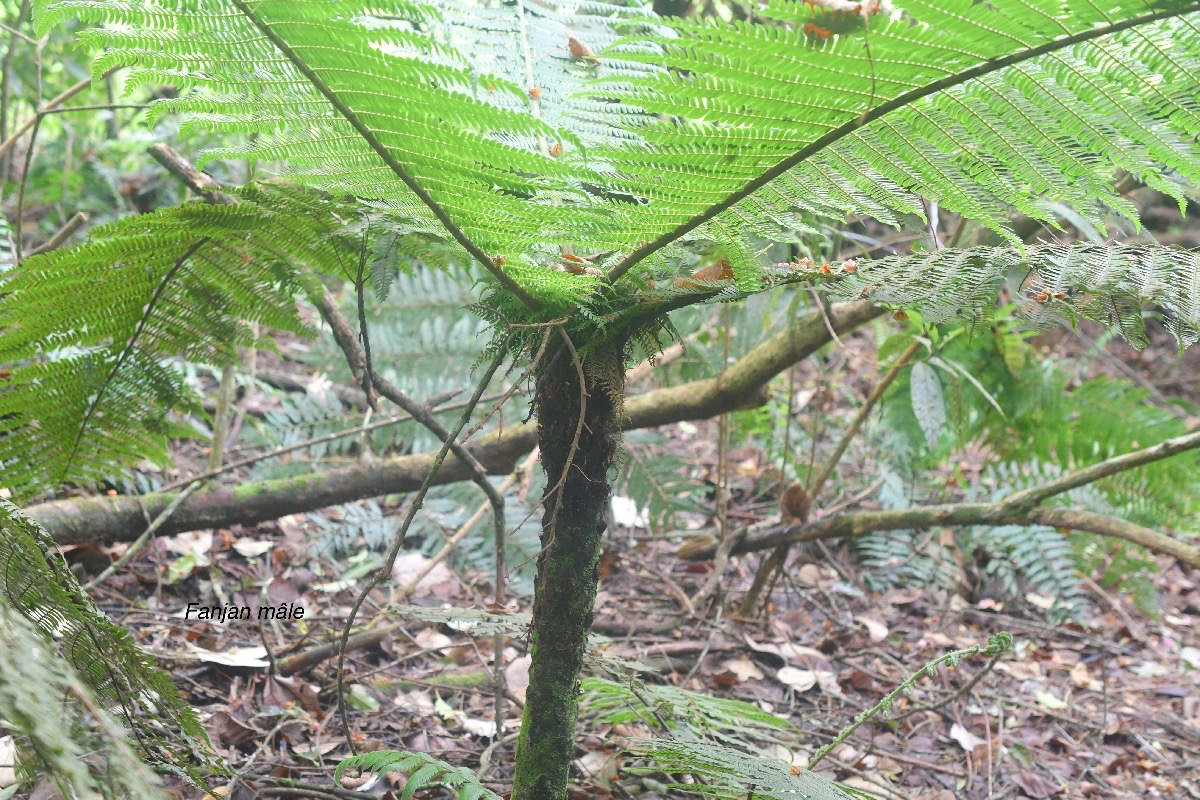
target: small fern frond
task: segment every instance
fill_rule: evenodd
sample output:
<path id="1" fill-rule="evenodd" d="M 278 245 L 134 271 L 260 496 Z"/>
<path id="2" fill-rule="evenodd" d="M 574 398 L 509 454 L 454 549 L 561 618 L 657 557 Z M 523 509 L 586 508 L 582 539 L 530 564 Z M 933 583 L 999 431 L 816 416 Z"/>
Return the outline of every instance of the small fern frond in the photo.
<path id="1" fill-rule="evenodd" d="M 410 773 L 400 796 L 402 800 L 410 800 L 418 790 L 438 786 L 442 786 L 453 791 L 460 800 L 503 800 L 501 796 L 481 785 L 478 778 L 469 768 L 455 767 L 424 753 L 383 750 L 353 756 L 340 762 L 335 771 L 334 781 L 339 781 L 347 768 L 383 775 L 390 772 L 401 772 Z"/>
<path id="2" fill-rule="evenodd" d="M 1052 620 L 1081 619 L 1091 608 L 1082 585 L 1074 551 L 1069 538 L 1050 528 L 1035 526 L 1002 526 L 992 528 L 968 530 L 963 540 L 963 550 L 969 553 L 978 553 L 987 557 L 986 572 L 999 580 L 1005 594 L 1010 598 L 1021 598 L 1029 591 L 1048 597 L 1052 604 L 1044 611 Z"/>
<path id="3" fill-rule="evenodd" d="M 98 479 L 118 464 L 135 463 L 143 457 L 165 463 L 164 436 L 176 430 L 171 411 L 196 408 L 196 398 L 170 361 L 178 357 L 218 366 L 233 362 L 239 346 L 261 346 L 269 342 L 256 335 L 252 324 L 309 337 L 312 332 L 299 318 L 294 298 L 317 290 L 313 271 L 337 274 L 342 270 L 344 241 L 330 234 L 335 206 L 283 190 L 260 188 L 241 191 L 243 202 L 233 205 L 192 204 L 120 221 L 93 231 L 88 244 L 33 257 L 0 278 L 0 364 L 7 365 L 0 386 L 0 451 L 4 484 L 23 497 L 50 489 L 67 478 L 82 482 Z"/>
<path id="4" fill-rule="evenodd" d="M 671 726 L 673 735 L 685 739 L 703 739 L 746 748 L 795 740 L 800 730 L 787 720 L 766 712 L 754 705 L 739 701 L 710 696 L 668 685 L 646 684 L 634 679 L 620 683 L 595 677 L 581 679 L 580 713 L 595 715 L 598 722 L 607 725 L 645 724 L 648 720 L 665 721 Z"/>
<path id="5" fill-rule="evenodd" d="M 1033 326 L 1045 326 L 1063 319 L 1090 318 L 1116 328 L 1129 343 L 1139 348 L 1148 343 L 1143 327 L 1141 303 L 1153 303 L 1165 309 L 1165 325 L 1183 348 L 1200 340 L 1200 253 L 1172 247 L 1148 245 L 1103 245 L 1074 241 L 1069 244 L 1041 243 L 1027 247 L 1024 253 L 1012 248 L 992 247 L 953 249 L 884 258 L 858 264 L 855 272 L 825 285 L 836 299 L 864 299 L 918 310 L 925 322 L 936 324 L 959 316 L 976 323 L 989 317 L 998 290 L 1010 274 L 1018 274 L 1022 291 L 1017 309 Z"/>
<path id="6" fill-rule="evenodd" d="M 742 800 L 750 796 L 767 800 L 793 800 L 798 797 L 814 800 L 869 800 L 872 796 L 833 782 L 817 774 L 779 761 L 752 755 L 737 749 L 701 742 L 660 739 L 632 739 L 621 742 L 629 754 L 652 765 L 657 769 L 672 775 L 687 775 L 702 779 L 687 783 L 672 780 L 669 785 L 672 790 L 683 794 L 732 800 Z"/>
<path id="7" fill-rule="evenodd" d="M 83 592 L 73 574 L 53 551 L 54 543 L 43 529 L 8 502 L 0 499 L 0 606 L 20 614 L 43 634 L 46 648 L 56 647 L 87 686 L 127 728 L 137 727 L 143 757 L 156 766 L 183 774 L 202 787 L 206 776 L 223 774 L 195 712 L 186 704 L 168 675 L 134 645 L 127 630 L 110 623 Z"/>

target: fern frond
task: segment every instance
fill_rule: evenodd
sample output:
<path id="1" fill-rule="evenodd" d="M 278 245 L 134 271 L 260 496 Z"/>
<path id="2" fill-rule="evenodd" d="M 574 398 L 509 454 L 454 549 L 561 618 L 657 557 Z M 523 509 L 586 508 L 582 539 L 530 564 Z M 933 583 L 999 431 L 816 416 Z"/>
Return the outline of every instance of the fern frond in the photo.
<path id="1" fill-rule="evenodd" d="M 1200 340 L 1200 253 L 1171 247 L 1144 245 L 1105 245 L 1074 241 L 1069 244 L 1041 243 L 1027 247 L 1023 253 L 1013 248 L 987 247 L 933 251 L 860 263 L 856 271 L 826 285 L 837 299 L 867 299 L 918 310 L 926 322 L 937 324 L 959 316 L 975 322 L 988 317 L 998 290 L 1010 274 L 1019 274 L 1022 290 L 1018 310 L 1033 325 L 1043 327 L 1064 319 L 1090 318 L 1116 328 L 1129 343 L 1139 348 L 1148 343 L 1142 323 L 1141 303 L 1154 303 L 1165 310 L 1165 325 L 1183 348 Z"/>
<path id="2" fill-rule="evenodd" d="M 1054 225 L 1053 215 L 1040 200 L 1045 194 L 1071 204 L 1098 222 L 1108 211 L 1133 216 L 1133 208 L 1110 187 L 1114 169 L 1123 169 L 1181 201 L 1200 184 L 1200 150 L 1194 140 L 1200 113 L 1193 82 L 1200 65 L 1200 6 L 1193 2 L 1149 7 L 1133 0 L 1101 6 L 1074 0 L 1054 5 L 905 2 L 895 12 L 870 19 L 869 27 L 822 38 L 822 11 L 799 0 L 772 0 L 764 12 L 767 23 L 668 20 L 670 35 L 635 35 L 613 49 L 612 58 L 667 67 L 651 77 L 608 82 L 623 102 L 653 114 L 635 129 L 641 146 L 605 150 L 621 190 L 649 201 L 635 236 L 652 241 L 637 247 L 615 270 L 620 275 L 646 255 L 689 234 L 718 241 L 715 224 L 737 229 L 738 221 L 787 219 L 798 214 L 842 220 L 848 212 L 898 224 L 907 215 L 923 216 L 921 196 L 978 221 L 1016 242 L 1005 217 L 1012 209 Z"/>
<path id="3" fill-rule="evenodd" d="M 1014 209 L 1054 225 L 1045 197 L 1070 204 L 1099 223 L 1110 213 L 1134 216 L 1133 207 L 1111 187 L 1117 169 L 1182 201 L 1200 185 L 1200 105 L 1193 88 L 1200 65 L 1200 2 L 1172 0 L 1149 7 L 1139 0 L 1115 0 L 1101 7 L 1083 0 L 1046 5 L 908 2 L 884 15 L 827 28 L 827 14 L 800 0 L 772 0 L 756 22 L 658 19 L 625 2 L 474 4 L 402 1 L 387 8 L 286 0 L 159 0 L 149 3 L 37 0 L 40 28 L 73 15 L 108 26 L 85 34 L 89 43 L 106 48 L 94 68 L 133 65 L 132 81 L 168 80 L 186 91 L 155 106 L 155 113 L 185 112 L 191 126 L 260 134 L 249 147 L 212 152 L 211 156 L 286 160 L 299 180 L 334 193 L 372 199 L 427 235 L 446 235 L 503 258 L 505 276 L 556 314 L 582 306 L 600 289 L 595 279 L 552 268 L 564 245 L 614 255 L 609 275 L 674 273 L 685 236 L 723 247 L 742 293 L 755 290 L 762 274 L 747 256 L 746 233 L 770 236 L 806 227 L 805 219 L 868 215 L 894 225 L 923 215 L 922 197 L 978 220 L 1012 239 L 1005 216 Z M 600 57 L 572 55 L 568 36 L 585 40 Z"/>
<path id="4" fill-rule="evenodd" d="M 817 800 L 865 800 L 872 796 L 828 780 L 815 773 L 800 769 L 779 761 L 752 755 L 732 748 L 700 742 L 654 739 L 632 739 L 623 741 L 626 750 L 633 756 L 647 761 L 666 773 L 694 776 L 703 780 L 687 783 L 671 781 L 670 788 L 682 794 L 738 800 L 749 796 L 774 800 L 790 800 L 801 797 Z"/>
<path id="5" fill-rule="evenodd" d="M 350 757 L 340 762 L 335 771 L 334 781 L 338 781 L 346 769 L 350 768 L 372 773 L 405 772 L 410 774 L 404 785 L 400 800 L 410 800 L 418 790 L 436 786 L 443 786 L 454 791 L 459 800 L 503 800 L 501 796 L 485 788 L 474 773 L 465 767 L 455 767 L 424 753 L 383 750 Z"/>
<path id="6" fill-rule="evenodd" d="M 99 478 L 114 465 L 133 463 L 144 458 L 165 462 L 164 437 L 173 430 L 171 410 L 195 407 L 195 397 L 169 359 L 181 357 L 214 365 L 231 363 L 239 347 L 267 343 L 254 334 L 252 324 L 308 336 L 311 332 L 298 316 L 294 297 L 315 289 L 313 270 L 336 274 L 342 269 L 341 250 L 346 244 L 330 234 L 334 206 L 275 189 L 253 189 L 242 192 L 244 201 L 235 205 L 192 204 L 120 221 L 93 231 L 88 244 L 31 258 L 0 278 L 0 363 L 8 365 L 0 389 L 0 449 L 3 483 L 22 497 L 46 490 L 68 478 L 82 482 Z"/>
<path id="7" fill-rule="evenodd" d="M 289 161 L 293 176 L 332 194 L 380 199 L 433 234 L 442 232 L 442 222 L 387 163 L 394 159 L 466 235 L 486 251 L 513 259 L 534 251 L 553 254 L 546 241 L 592 247 L 605 211 L 582 186 L 581 176 L 593 174 L 585 162 L 587 149 L 623 135 L 609 124 L 568 124 L 572 96 L 594 77 L 594 67 L 568 53 L 568 36 L 576 36 L 600 49 L 618 38 L 613 24 L 641 13 L 633 3 L 524 3 L 490 6 L 402 1 L 383 8 L 361 3 L 352 8 L 320 2 L 269 1 L 249 5 L 208 0 L 169 0 L 153 3 L 96 3 L 91 0 L 39 1 L 38 19 L 42 28 L 73 15 L 110 26 L 83 34 L 88 43 L 106 48 L 94 69 L 120 64 L 134 66 L 131 81 L 165 80 L 185 90 L 181 97 L 156 105 L 154 113 L 188 112 L 188 125 L 218 131 L 263 134 L 249 147 L 215 150 L 210 157 Z M 624 71 L 644 71 L 631 64 Z"/>
<path id="8" fill-rule="evenodd" d="M 154 765 L 186 775 L 200 787 L 207 776 L 223 774 L 225 768 L 218 763 L 195 713 L 184 701 L 168 675 L 134 645 L 127 630 L 108 622 L 82 591 L 73 574 L 52 550 L 54 543 L 40 527 L 7 501 L 0 500 L 0 608 L 20 614 L 44 635 L 44 648 L 56 647 L 84 683 L 127 728 L 133 729 L 135 720 L 143 757 Z M 6 654 L 12 642 L 5 636 Z"/>
<path id="9" fill-rule="evenodd" d="M 752 704 L 710 696 L 667 685 L 645 684 L 635 679 L 621 683 L 594 677 L 581 679 L 581 714 L 595 714 L 598 722 L 608 725 L 644 724 L 649 720 L 663 720 L 672 727 L 672 736 L 683 739 L 703 739 L 747 748 L 796 739 L 800 729 L 787 720 L 766 712 Z"/>

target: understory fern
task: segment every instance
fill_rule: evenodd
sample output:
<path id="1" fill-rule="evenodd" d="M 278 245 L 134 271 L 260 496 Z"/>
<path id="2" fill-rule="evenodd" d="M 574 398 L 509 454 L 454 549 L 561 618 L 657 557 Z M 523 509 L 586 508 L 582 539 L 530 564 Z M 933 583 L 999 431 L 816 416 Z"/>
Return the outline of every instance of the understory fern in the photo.
<path id="1" fill-rule="evenodd" d="M 481 785 L 475 774 L 467 768 L 453 766 L 424 753 L 381 750 L 350 757 L 340 762 L 335 771 L 334 781 L 339 781 L 347 769 L 356 769 L 365 772 L 375 773 L 381 776 L 391 772 L 402 772 L 409 773 L 400 795 L 401 800 L 411 800 L 418 790 L 440 786 L 452 791 L 459 800 L 504 800 L 501 796 Z"/>
<path id="2" fill-rule="evenodd" d="M 885 508 L 905 508 L 919 501 L 948 499 L 947 492 L 928 487 L 919 498 L 910 486 L 918 469 L 937 467 L 958 458 L 964 448 L 985 448 L 987 460 L 977 480 L 966 486 L 966 500 L 996 502 L 1013 492 L 1042 484 L 1073 470 L 1188 432 L 1186 422 L 1174 409 L 1153 404 L 1147 390 L 1123 379 L 1101 377 L 1074 384 L 1071 376 L 1053 362 L 1032 357 L 1011 309 L 1004 309 L 975 324 L 969 336 L 949 325 L 925 329 L 940 362 L 957 364 L 987 391 L 960 387 L 953 404 L 949 390 L 944 394 L 941 429 L 931 448 L 929 420 L 922 424 L 913 407 L 911 377 L 903 373 L 883 398 L 883 427 L 876 435 L 883 460 L 879 499 Z M 875 585 L 940 585 L 950 589 L 970 580 L 959 565 L 979 563 L 1002 596 L 1018 597 L 1029 591 L 1049 597 L 1063 615 L 1078 617 L 1088 609 L 1078 576 L 1099 569 L 1107 586 L 1130 588 L 1144 604 L 1153 598 L 1145 583 L 1150 564 L 1135 546 L 1080 533 L 1069 537 L 1048 528 L 1009 526 L 998 528 L 973 528 L 959 532 L 949 549 L 935 531 L 898 531 L 870 534 L 854 544 Z M 1193 535 L 1200 515 L 1200 457 L 1186 453 L 1172 459 L 1154 462 L 1068 492 L 1050 502 L 1127 519 L 1142 525 Z M 916 340 L 905 332 L 880 345 L 880 358 Z"/>
<path id="3" fill-rule="evenodd" d="M 129 217 L 94 231 L 86 245 L 30 258 L 0 278 L 0 363 L 5 364 L 0 395 L 0 461 L 4 484 L 23 498 L 68 481 L 95 480 L 113 467 L 147 458 L 166 463 L 165 436 L 195 434 L 174 422 L 172 409 L 196 410 L 197 398 L 170 360 L 180 358 L 221 366 L 235 360 L 238 347 L 269 343 L 255 334 L 253 324 L 306 336 L 312 333 L 297 314 L 296 296 L 317 290 L 312 270 L 337 274 L 345 244 L 330 232 L 335 207 L 295 192 L 268 188 L 246 190 L 236 205 L 191 204 L 139 217 Z"/>
<path id="4" fill-rule="evenodd" d="M 710 696 L 667 685 L 645 683 L 633 677 L 621 683 L 597 677 L 588 677 L 581 680 L 580 714 L 593 715 L 597 722 L 606 725 L 669 725 L 672 738 L 683 740 L 700 740 L 750 749 L 768 744 L 793 743 L 798 739 L 800 730 L 790 722 L 748 703 Z"/>
<path id="5" fill-rule="evenodd" d="M 621 742 L 629 756 L 652 765 L 654 771 L 661 771 L 673 776 L 690 776 L 690 782 L 672 778 L 667 785 L 673 792 L 688 795 L 739 800 L 749 797 L 777 800 L 869 800 L 872 796 L 846 786 L 839 785 L 817 774 L 774 759 L 753 755 L 736 749 L 704 742 L 666 739 L 628 739 Z M 644 767 L 631 766 L 627 761 L 625 772 L 651 771 Z"/>
<path id="6" fill-rule="evenodd" d="M 167 674 L 133 644 L 130 634 L 104 617 L 81 590 L 72 572 L 52 550 L 53 543 L 40 527 L 7 501 L 0 500 L 0 604 L 7 615 L 20 615 L 44 636 L 40 649 L 57 651 L 87 688 L 119 722 L 131 731 L 136 724 L 141 757 L 158 767 L 183 774 L 201 786 L 208 776 L 223 774 L 224 768 L 217 760 L 194 710 L 187 705 Z M 12 642 L 5 636 L 5 654 L 11 653 Z M 113 773 L 120 779 L 128 773 Z M 78 786 L 86 792 L 86 781 Z"/>

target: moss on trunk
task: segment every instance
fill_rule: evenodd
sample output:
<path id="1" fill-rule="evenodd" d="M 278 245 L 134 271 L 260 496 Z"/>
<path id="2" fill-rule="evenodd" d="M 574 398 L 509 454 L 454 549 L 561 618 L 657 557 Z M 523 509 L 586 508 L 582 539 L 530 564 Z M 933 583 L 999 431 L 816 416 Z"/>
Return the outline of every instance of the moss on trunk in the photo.
<path id="1" fill-rule="evenodd" d="M 619 433 L 618 417 L 623 390 L 623 374 L 619 352 L 616 347 L 585 355 L 586 395 L 582 397 L 578 370 L 568 351 L 549 357 L 537 380 L 536 402 L 542 462 L 548 479 L 530 639 L 532 662 L 517 755 L 512 800 L 565 800 L 572 757 L 578 706 L 578 677 L 586 644 L 598 584 L 601 536 L 610 492 L 608 472 L 615 456 Z M 581 411 L 584 424 L 578 427 Z"/>

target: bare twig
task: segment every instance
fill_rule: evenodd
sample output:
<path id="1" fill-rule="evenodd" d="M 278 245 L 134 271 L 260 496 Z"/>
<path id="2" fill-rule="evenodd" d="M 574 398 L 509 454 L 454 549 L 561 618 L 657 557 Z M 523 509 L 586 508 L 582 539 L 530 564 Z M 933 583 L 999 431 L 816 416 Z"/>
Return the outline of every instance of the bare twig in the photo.
<path id="1" fill-rule="evenodd" d="M 503 363 L 510 339 L 506 339 L 499 348 L 496 356 L 489 365 L 477 385 L 471 399 L 453 430 L 446 432 L 443 443 L 426 474 L 421 486 L 410 501 L 409 511 L 393 536 L 384 564 L 374 575 L 357 597 L 348 615 L 343 629 L 337 667 L 337 689 L 339 716 L 342 722 L 347 743 L 352 753 L 356 752 L 350 727 L 345 697 L 345 650 L 355 618 L 371 592 L 386 576 L 390 576 L 404 539 L 423 503 L 425 497 L 434 482 L 434 478 L 449 454 L 458 435 L 467 424 L 475 408 L 495 373 Z"/>
<path id="2" fill-rule="evenodd" d="M 58 248 L 88 222 L 90 218 L 86 213 L 77 212 L 47 241 L 38 247 L 31 250 L 26 256 L 32 256 L 51 251 Z"/>
<path id="3" fill-rule="evenodd" d="M 782 526 L 771 532 L 738 542 L 731 551 L 734 555 L 769 548 L 783 543 L 835 538 L 851 538 L 878 531 L 907 529 L 934 526 L 950 527 L 984 525 L 1038 525 L 1082 531 L 1132 542 L 1157 553 L 1171 556 L 1189 565 L 1200 567 L 1200 549 L 1126 520 L 1098 513 L 1053 507 L 1040 507 L 1025 511 L 1004 508 L 1002 503 L 989 504 L 961 503 L 882 511 L 861 512 L 827 517 L 804 525 Z M 693 560 L 703 560 L 713 557 L 715 544 L 705 543 L 681 548 L 677 556 Z"/>
<path id="4" fill-rule="evenodd" d="M 15 144 L 39 122 L 44 115 L 64 102 L 92 85 L 92 78 L 86 78 L 74 84 L 55 97 L 43 104 L 37 113 L 33 115 L 16 128 L 12 134 L 0 144 L 0 157 L 4 156 Z M 102 77 L 106 77 L 116 71 L 120 67 L 114 67 L 104 73 Z"/>
<path id="5" fill-rule="evenodd" d="M 1035 487 L 1008 496 L 1001 503 L 1006 509 L 1021 510 L 1030 508 L 1049 498 L 1107 477 L 1187 451 L 1200 447 L 1200 431 L 1166 440 L 1153 446 L 1111 458 Z"/>
<path id="6" fill-rule="evenodd" d="M 222 192 L 218 184 L 212 178 L 198 170 L 189 162 L 167 145 L 159 143 L 148 149 L 148 153 L 169 172 L 193 191 L 200 195 L 209 203 L 221 205 L 232 205 L 239 202 L 235 196 Z"/>

